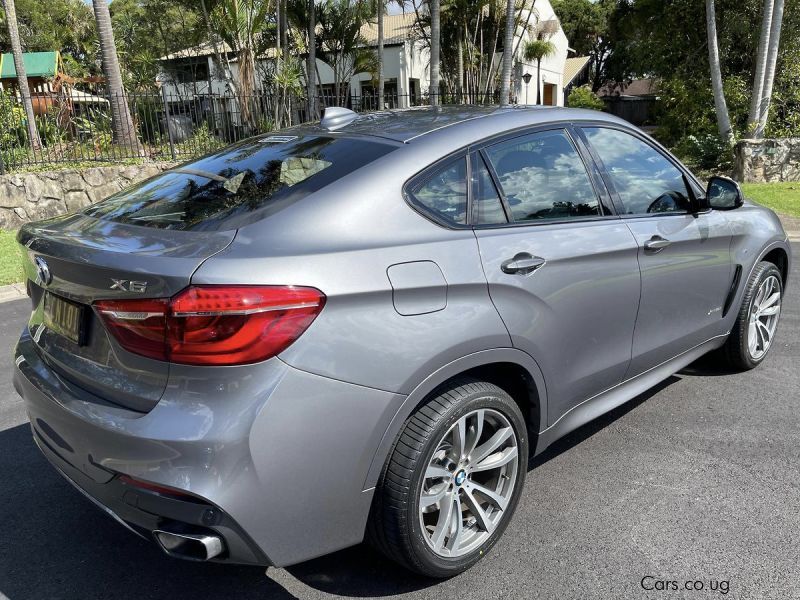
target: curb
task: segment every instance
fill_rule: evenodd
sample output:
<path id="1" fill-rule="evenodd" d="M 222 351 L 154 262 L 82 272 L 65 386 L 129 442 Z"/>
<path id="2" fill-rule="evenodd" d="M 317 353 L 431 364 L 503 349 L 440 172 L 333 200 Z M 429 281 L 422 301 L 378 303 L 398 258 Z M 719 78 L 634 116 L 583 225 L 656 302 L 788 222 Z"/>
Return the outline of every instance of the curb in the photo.
<path id="1" fill-rule="evenodd" d="M 8 302 L 28 297 L 24 284 L 18 283 L 4 286 L 0 286 L 0 303 Z"/>

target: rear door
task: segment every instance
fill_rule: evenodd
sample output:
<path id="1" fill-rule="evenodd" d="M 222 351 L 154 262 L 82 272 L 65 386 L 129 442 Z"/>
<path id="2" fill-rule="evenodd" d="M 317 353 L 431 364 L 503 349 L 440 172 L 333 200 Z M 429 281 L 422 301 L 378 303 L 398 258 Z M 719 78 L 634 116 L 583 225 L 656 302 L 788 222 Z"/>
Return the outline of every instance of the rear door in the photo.
<path id="1" fill-rule="evenodd" d="M 689 200 L 690 196 L 702 193 L 678 163 L 643 136 L 617 128 L 598 126 L 581 128 L 602 169 L 620 215 L 637 240 L 642 281 L 642 296 L 633 343 L 633 355 L 629 376 L 634 376 L 723 333 L 722 311 L 733 279 L 733 271 L 730 253 L 731 232 L 727 221 L 721 213 L 712 211 L 698 213 Z"/>
<path id="2" fill-rule="evenodd" d="M 494 144 L 471 156 L 471 178 L 473 182 L 473 221 L 491 297 L 510 333 L 513 344 L 533 356 L 543 371 L 547 384 L 549 425 L 572 407 L 620 382 L 630 364 L 633 330 L 639 301 L 640 285 L 636 242 L 628 228 L 609 210 L 607 194 L 590 158 L 581 151 L 566 127 L 535 131 Z"/>

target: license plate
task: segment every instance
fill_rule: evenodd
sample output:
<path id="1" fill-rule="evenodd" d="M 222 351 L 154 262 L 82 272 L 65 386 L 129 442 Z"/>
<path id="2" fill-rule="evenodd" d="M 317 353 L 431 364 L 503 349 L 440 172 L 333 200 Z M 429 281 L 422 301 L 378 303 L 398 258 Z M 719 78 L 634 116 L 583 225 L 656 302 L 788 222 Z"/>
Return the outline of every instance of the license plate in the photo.
<path id="1" fill-rule="evenodd" d="M 80 345 L 82 341 L 83 326 L 84 318 L 84 311 L 82 306 L 64 299 L 49 292 L 45 292 L 44 299 L 44 323 L 46 327 Z"/>

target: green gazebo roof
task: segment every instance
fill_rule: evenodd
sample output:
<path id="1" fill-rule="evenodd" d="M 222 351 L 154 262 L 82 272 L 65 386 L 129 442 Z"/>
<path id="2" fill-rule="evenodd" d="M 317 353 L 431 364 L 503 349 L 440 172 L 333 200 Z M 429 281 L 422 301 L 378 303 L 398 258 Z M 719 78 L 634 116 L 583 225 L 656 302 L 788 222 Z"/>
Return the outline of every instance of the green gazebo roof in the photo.
<path id="1" fill-rule="evenodd" d="M 34 77 L 51 78 L 57 76 L 60 59 L 60 53 L 56 51 L 54 52 L 38 52 L 24 53 L 23 57 L 26 73 L 28 77 Z M 16 70 L 12 54 L 8 53 L 0 55 L 0 80 L 5 79 L 16 78 Z"/>

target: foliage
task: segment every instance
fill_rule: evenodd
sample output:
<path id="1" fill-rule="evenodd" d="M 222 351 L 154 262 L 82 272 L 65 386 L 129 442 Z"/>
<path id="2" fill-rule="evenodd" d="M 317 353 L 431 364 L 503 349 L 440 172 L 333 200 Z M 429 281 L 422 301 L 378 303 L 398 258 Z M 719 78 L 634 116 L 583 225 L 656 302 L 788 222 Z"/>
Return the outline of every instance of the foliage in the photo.
<path id="1" fill-rule="evenodd" d="M 566 36 L 578 56 L 590 56 L 589 73 L 592 91 L 597 91 L 607 79 L 606 68 L 613 46 L 613 40 L 610 27 L 611 18 L 617 8 L 618 1 L 614 0 L 553 0 L 552 5 L 555 12 L 558 16 Z"/>
<path id="2" fill-rule="evenodd" d="M 570 108 L 583 108 L 597 110 L 603 110 L 605 106 L 604 102 L 593 92 L 589 86 L 579 86 L 581 87 L 576 87 L 570 92 L 567 103 Z"/>
<path id="3" fill-rule="evenodd" d="M 746 196 L 751 199 L 780 213 L 788 214 L 796 217 L 800 217 L 800 183 L 794 182 L 782 182 L 778 183 L 760 183 L 742 184 L 742 188 Z"/>
<path id="4" fill-rule="evenodd" d="M 95 27 L 91 10 L 83 0 L 16 0 L 16 11 L 22 45 L 26 52 L 41 51 L 61 51 L 67 72 L 74 76 L 81 76 L 91 72 L 97 72 L 96 58 L 97 54 Z M 11 52 L 4 12 L 0 8 L 0 52 Z"/>
<path id="5" fill-rule="evenodd" d="M 0 149 L 7 150 L 13 147 L 26 144 L 27 134 L 25 128 L 25 113 L 21 106 L 12 100 L 11 94 L 0 89 Z"/>
<path id="6" fill-rule="evenodd" d="M 24 277 L 19 247 L 16 241 L 16 231 L 0 231 L 0 285 L 22 282 Z"/>
<path id="7" fill-rule="evenodd" d="M 112 21 L 118 53 L 126 89 L 142 90 L 154 88 L 159 68 L 158 59 L 163 56 L 202 43 L 206 33 L 201 14 L 196 7 L 177 0 L 114 0 L 110 5 Z"/>

